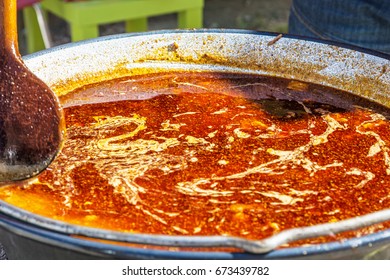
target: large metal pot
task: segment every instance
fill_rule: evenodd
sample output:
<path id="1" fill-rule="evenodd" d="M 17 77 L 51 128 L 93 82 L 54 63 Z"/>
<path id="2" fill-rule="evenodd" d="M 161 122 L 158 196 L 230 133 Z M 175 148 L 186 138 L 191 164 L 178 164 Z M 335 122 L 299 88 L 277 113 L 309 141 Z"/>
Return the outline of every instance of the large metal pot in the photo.
<path id="1" fill-rule="evenodd" d="M 317 83 L 354 93 L 390 107 L 390 63 L 389 56 L 343 45 L 337 45 L 323 41 L 311 41 L 306 39 L 287 36 L 281 37 L 276 34 L 231 30 L 197 30 L 195 31 L 166 31 L 110 36 L 54 48 L 25 57 L 25 62 L 32 71 L 53 88 L 58 95 L 63 95 L 82 85 L 128 75 L 173 70 L 200 70 L 263 74 Z M 109 258 L 230 259 L 293 259 L 390 258 L 390 229 L 377 233 L 344 241 L 311 246 L 280 249 L 279 245 L 299 239 L 329 234 L 390 220 L 390 209 L 336 223 L 290 230 L 268 239 L 256 242 L 235 238 L 215 236 L 211 237 L 172 236 L 135 234 L 129 234 L 72 225 L 38 216 L 0 201 L 0 241 L 4 246 L 9 258 L 45 259 Z M 211 251 L 206 247 L 235 247 L 244 250 L 238 254 L 225 251 Z M 196 248 L 195 250 L 177 249 L 182 246 Z"/>

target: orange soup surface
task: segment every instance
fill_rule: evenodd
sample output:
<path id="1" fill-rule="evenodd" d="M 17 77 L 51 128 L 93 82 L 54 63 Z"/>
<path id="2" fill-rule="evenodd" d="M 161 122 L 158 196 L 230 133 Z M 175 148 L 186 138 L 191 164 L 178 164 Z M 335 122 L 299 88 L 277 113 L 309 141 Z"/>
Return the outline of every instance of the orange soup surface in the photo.
<path id="1" fill-rule="evenodd" d="M 62 98 L 66 119 L 66 138 L 63 149 L 46 171 L 30 181 L 0 188 L 0 199 L 34 213 L 74 224 L 127 232 L 174 235 L 226 235 L 256 240 L 271 236 L 287 229 L 334 222 L 384 209 L 390 207 L 390 124 L 387 109 L 347 93 L 316 85 L 289 80 L 252 75 L 213 73 L 176 73 L 172 72 L 124 78 L 80 88 Z M 307 240 L 303 243 L 316 243 L 360 236 L 388 228 L 390 223 L 383 223 L 340 235 Z"/>

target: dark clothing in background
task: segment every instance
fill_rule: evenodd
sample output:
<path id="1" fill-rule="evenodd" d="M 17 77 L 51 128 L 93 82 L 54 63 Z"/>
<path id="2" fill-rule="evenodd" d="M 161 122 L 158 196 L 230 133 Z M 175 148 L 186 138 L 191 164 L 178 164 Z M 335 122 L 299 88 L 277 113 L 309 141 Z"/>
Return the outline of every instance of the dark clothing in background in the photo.
<path id="1" fill-rule="evenodd" d="M 289 24 L 289 33 L 299 35 L 331 40 L 363 47 L 390 54 L 390 0 L 297 0 L 293 0 L 290 13 Z"/>

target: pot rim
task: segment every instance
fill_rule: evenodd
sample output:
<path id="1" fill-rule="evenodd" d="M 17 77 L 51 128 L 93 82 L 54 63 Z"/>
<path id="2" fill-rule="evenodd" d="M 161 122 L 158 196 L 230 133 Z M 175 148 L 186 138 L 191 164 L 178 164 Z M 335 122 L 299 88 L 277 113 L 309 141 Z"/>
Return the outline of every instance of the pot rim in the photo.
<path id="1" fill-rule="evenodd" d="M 340 242 L 333 242 L 301 247 L 277 249 L 280 245 L 293 241 L 328 234 L 332 234 L 336 232 L 350 230 L 352 225 L 354 229 L 364 227 L 371 223 L 377 223 L 390 220 L 390 209 L 380 211 L 366 215 L 334 223 L 282 231 L 278 234 L 260 241 L 250 241 L 242 238 L 213 236 L 174 236 L 147 234 L 133 234 L 79 226 L 43 217 L 18 208 L 0 200 L 0 212 L 45 231 L 45 230 L 75 239 L 69 235 L 76 235 L 101 239 L 120 241 L 124 242 L 168 246 L 201 247 L 236 247 L 255 254 L 266 254 L 267 256 L 284 257 L 309 254 L 320 254 L 330 250 L 341 250 L 353 248 L 357 246 L 364 246 L 390 239 L 390 229 Z M 134 37 L 167 34 L 199 34 L 203 33 L 222 34 L 237 34 L 272 37 L 277 37 L 280 33 L 254 31 L 230 29 L 199 29 L 197 30 L 164 30 L 125 34 L 112 35 L 63 45 L 25 56 L 23 60 L 28 61 L 43 55 L 74 47 L 82 47 L 89 44 Z M 283 34 L 283 38 L 307 41 L 348 49 L 359 52 L 390 60 L 390 55 L 342 43 L 319 39 L 315 39 L 301 36 Z"/>
<path id="2" fill-rule="evenodd" d="M 390 240 L 390 229 L 384 230 L 363 236 L 339 241 L 286 248 L 280 248 L 280 246 L 294 241 L 327 235 L 323 231 L 330 235 L 347 230 L 346 228 L 352 225 L 352 228 L 360 228 L 372 224 L 374 220 L 386 221 L 390 220 L 390 209 L 380 211 L 369 214 L 348 219 L 338 222 L 284 230 L 270 237 L 260 240 L 248 240 L 243 238 L 224 236 L 188 236 L 155 234 L 127 233 L 83 226 L 68 223 L 41 216 L 11 205 L 0 200 L 0 224 L 12 231 L 21 235 L 38 239 L 57 240 L 61 238 L 62 242 L 54 242 L 61 247 L 67 247 L 74 244 L 90 247 L 90 244 L 101 244 L 97 241 L 86 240 L 82 237 L 112 241 L 123 242 L 124 244 L 161 246 L 166 247 L 175 247 L 209 248 L 216 247 L 241 249 L 245 253 L 222 253 L 227 255 L 246 254 L 263 255 L 267 257 L 277 258 L 286 257 L 323 254 L 332 251 L 339 251 L 367 246 L 373 246 L 373 244 L 385 242 Z M 150 249 L 132 248 L 128 252 L 154 251 Z M 118 249 L 124 250 L 125 246 L 106 244 L 97 247 L 113 246 Z M 218 256 L 221 252 L 206 251 L 198 254 L 209 254 Z M 185 254 L 195 253 L 186 251 L 179 252 Z M 335 226 L 341 228 L 341 231 L 334 230 Z M 38 237 L 37 233 L 43 234 Z M 356 227 L 356 222 L 360 223 Z M 163 252 L 165 250 L 157 250 Z"/>
<path id="3" fill-rule="evenodd" d="M 76 47 L 88 44 L 125 38 L 144 36 L 168 34 L 194 34 L 198 33 L 233 34 L 254 35 L 275 37 L 280 35 L 284 38 L 295 39 L 312 42 L 333 46 L 340 47 L 344 49 L 348 49 L 390 60 L 390 54 L 385 53 L 370 49 L 350 44 L 335 41 L 326 39 L 315 38 L 301 35 L 289 34 L 274 32 L 239 29 L 219 28 L 201 28 L 199 29 L 168 29 L 142 32 L 126 33 L 102 36 L 95 38 L 74 42 L 64 44 L 23 56 L 23 60 L 27 61 L 36 57 L 49 53 L 68 48 Z"/>

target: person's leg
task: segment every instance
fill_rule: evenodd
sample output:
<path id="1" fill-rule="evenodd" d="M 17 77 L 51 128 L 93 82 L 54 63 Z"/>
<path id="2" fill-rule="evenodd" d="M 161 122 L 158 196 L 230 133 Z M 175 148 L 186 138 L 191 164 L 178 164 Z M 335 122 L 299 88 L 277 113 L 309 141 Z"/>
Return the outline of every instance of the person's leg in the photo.
<path id="1" fill-rule="evenodd" d="M 387 0 L 350 0 L 346 1 L 332 0 L 321 0 L 317 1 L 307 0 L 293 0 L 290 12 L 289 25 L 289 33 L 293 34 L 325 39 L 346 43 L 383 52 L 390 53 L 390 5 L 386 4 Z"/>
<path id="2" fill-rule="evenodd" d="M 324 33 L 318 28 L 312 24 L 312 19 L 315 15 L 319 13 L 320 11 L 316 5 L 310 5 L 310 1 L 302 0 L 303 1 L 297 0 L 298 1 L 293 1 L 290 10 L 289 20 L 289 24 L 288 28 L 290 34 L 299 35 L 315 38 L 326 39 L 331 39 L 326 37 Z M 303 11 L 301 10 L 303 6 Z"/>

